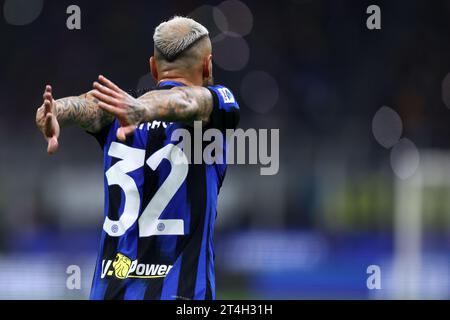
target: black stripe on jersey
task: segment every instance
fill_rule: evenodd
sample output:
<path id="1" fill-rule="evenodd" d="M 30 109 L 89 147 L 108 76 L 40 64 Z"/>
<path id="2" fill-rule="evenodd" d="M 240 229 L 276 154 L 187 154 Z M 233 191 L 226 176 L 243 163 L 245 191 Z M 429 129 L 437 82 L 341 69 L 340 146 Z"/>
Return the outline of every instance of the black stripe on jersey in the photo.
<path id="1" fill-rule="evenodd" d="M 206 273 L 206 287 L 205 300 L 212 300 L 212 291 L 209 274 L 209 264 L 211 257 L 210 258 L 209 245 L 210 229 L 211 229 L 209 225 L 208 227 L 206 241 L 206 268 L 205 266 Z M 211 221 L 212 217 L 210 217 L 210 222 L 209 222 L 211 225 Z M 212 213 L 208 213 L 206 214 L 210 214 Z"/>
<path id="2" fill-rule="evenodd" d="M 206 172 L 204 164 L 193 165 L 192 163 L 189 167 L 189 171 L 187 179 L 187 186 L 188 198 L 190 202 L 190 234 L 186 237 L 180 237 L 176 247 L 179 252 L 179 246 L 186 246 L 182 249 L 183 255 L 182 262 L 180 267 L 180 271 L 177 295 L 180 299 L 193 299 L 194 297 L 198 266 L 202 242 L 203 231 L 204 227 L 206 212 Z"/>
<path id="3" fill-rule="evenodd" d="M 152 237 L 138 238 L 138 259 L 146 263 L 163 263 L 160 261 L 159 249 L 157 245 L 157 237 Z M 143 199 L 142 208 L 145 208 L 158 190 L 158 184 L 159 178 L 158 171 L 153 171 L 147 164 L 144 168 L 144 174 L 145 180 L 143 188 Z M 164 141 L 166 137 L 165 129 L 161 126 L 153 132 L 149 129 L 145 160 L 147 159 L 154 153 L 163 147 Z M 147 300 L 155 300 L 160 299 L 163 278 L 147 279 L 147 288 L 144 297 Z"/>
<path id="4" fill-rule="evenodd" d="M 124 288 L 121 284 L 120 280 L 113 277 L 107 277 L 108 284 L 104 295 L 104 299 L 109 300 L 122 300 L 125 292 Z M 103 249 L 103 253 L 102 260 L 114 260 L 117 250 L 118 243 L 119 237 L 113 237 L 106 235 L 104 240 Z"/>
<path id="5" fill-rule="evenodd" d="M 86 133 L 87 133 L 95 138 L 103 150 L 106 143 L 108 135 L 112 125 L 114 124 L 114 120 L 113 122 L 109 124 L 104 127 L 99 131 L 94 133 L 92 132 L 86 131 Z"/>
<path id="6" fill-rule="evenodd" d="M 114 277 L 110 277 L 108 281 L 108 285 L 105 291 L 104 299 L 107 300 L 124 300 L 125 290 L 126 286 L 125 285 L 125 280 L 118 279 Z"/>
<path id="7" fill-rule="evenodd" d="M 109 186 L 108 191 L 109 206 L 108 211 L 108 217 L 113 220 L 119 220 L 118 213 L 120 207 L 122 194 L 119 186 L 113 185 L 114 186 Z M 124 289 L 121 285 L 120 281 L 114 277 L 107 278 L 108 284 L 104 295 L 104 299 L 111 300 L 119 300 L 123 299 L 124 293 Z M 117 237 L 112 237 L 106 234 L 104 239 L 102 260 L 111 260 L 115 259 L 119 238 Z M 118 161 L 118 159 L 113 158 L 111 165 Z"/>
<path id="8" fill-rule="evenodd" d="M 144 300 L 160 300 L 164 278 L 155 278 L 153 279 L 148 279 L 147 282 L 148 283 L 147 288 L 144 295 Z"/>

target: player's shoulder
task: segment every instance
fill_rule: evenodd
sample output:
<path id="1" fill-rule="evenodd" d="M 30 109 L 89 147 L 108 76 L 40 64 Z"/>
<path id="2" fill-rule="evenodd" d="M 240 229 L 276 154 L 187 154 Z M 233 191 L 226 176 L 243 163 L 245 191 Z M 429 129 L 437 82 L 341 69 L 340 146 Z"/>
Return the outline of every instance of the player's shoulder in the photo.
<path id="1" fill-rule="evenodd" d="M 132 96 L 135 98 L 138 98 L 143 95 L 150 91 L 158 89 L 157 87 L 153 87 L 149 88 L 140 88 L 133 90 L 128 90 L 127 92 Z"/>
<path id="2" fill-rule="evenodd" d="M 216 85 L 207 86 L 207 87 L 213 95 L 214 98 L 216 99 L 220 106 L 223 106 L 227 108 L 232 108 L 239 109 L 239 105 L 232 91 L 228 87 L 218 84 Z"/>

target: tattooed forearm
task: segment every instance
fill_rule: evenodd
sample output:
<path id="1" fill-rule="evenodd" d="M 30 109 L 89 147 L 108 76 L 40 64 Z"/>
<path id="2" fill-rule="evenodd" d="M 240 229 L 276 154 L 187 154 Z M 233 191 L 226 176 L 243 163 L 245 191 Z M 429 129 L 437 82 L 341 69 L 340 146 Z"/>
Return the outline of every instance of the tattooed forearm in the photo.
<path id="1" fill-rule="evenodd" d="M 140 119 L 146 121 L 158 120 L 163 121 L 178 121 L 187 123 L 191 123 L 196 120 L 207 122 L 213 107 L 213 99 L 211 93 L 206 88 L 200 87 L 178 87 L 170 90 L 166 90 L 152 91 L 142 96 L 138 99 L 139 103 L 134 107 L 134 111 L 129 114 L 130 120 L 135 120 Z"/>
<path id="2" fill-rule="evenodd" d="M 109 114 L 97 107 L 98 101 L 88 94 L 78 96 L 68 97 L 56 100 L 56 110 L 55 110 L 58 121 L 61 125 L 76 124 L 88 131 L 93 132 L 97 132 L 102 128 L 113 121 L 113 116 Z"/>

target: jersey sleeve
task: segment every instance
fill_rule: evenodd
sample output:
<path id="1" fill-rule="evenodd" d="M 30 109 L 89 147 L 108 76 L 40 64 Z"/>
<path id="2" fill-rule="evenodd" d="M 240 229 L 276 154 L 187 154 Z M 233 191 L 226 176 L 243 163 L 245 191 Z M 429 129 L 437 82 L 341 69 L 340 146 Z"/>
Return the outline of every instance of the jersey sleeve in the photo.
<path id="1" fill-rule="evenodd" d="M 106 144 L 108 137 L 113 127 L 117 129 L 117 125 L 116 124 L 117 120 L 115 118 L 114 121 L 111 123 L 102 128 L 100 131 L 94 133 L 92 132 L 86 131 L 86 133 L 87 133 L 95 138 L 99 144 L 102 149 L 103 149 L 105 144 Z"/>
<path id="2" fill-rule="evenodd" d="M 223 131 L 227 129 L 235 129 L 239 123 L 240 115 L 240 111 L 239 106 L 232 92 L 227 88 L 218 84 L 213 86 L 208 86 L 207 88 L 211 93 L 213 97 L 213 109 L 210 118 L 209 126 Z"/>

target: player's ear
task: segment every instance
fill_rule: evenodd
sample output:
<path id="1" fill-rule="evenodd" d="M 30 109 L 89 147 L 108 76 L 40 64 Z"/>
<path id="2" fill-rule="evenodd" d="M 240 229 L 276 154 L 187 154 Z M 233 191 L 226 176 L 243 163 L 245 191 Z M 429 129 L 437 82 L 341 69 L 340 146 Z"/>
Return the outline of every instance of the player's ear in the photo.
<path id="1" fill-rule="evenodd" d="M 203 65 L 203 78 L 210 78 L 212 74 L 212 55 L 210 54 L 204 58 Z"/>
<path id="2" fill-rule="evenodd" d="M 156 61 L 154 56 L 152 56 L 149 61 L 151 73 L 155 81 L 158 81 L 158 73 L 156 65 Z"/>

